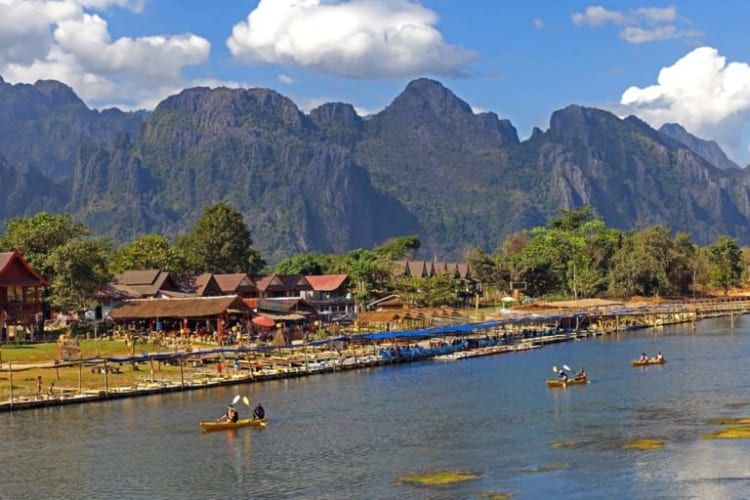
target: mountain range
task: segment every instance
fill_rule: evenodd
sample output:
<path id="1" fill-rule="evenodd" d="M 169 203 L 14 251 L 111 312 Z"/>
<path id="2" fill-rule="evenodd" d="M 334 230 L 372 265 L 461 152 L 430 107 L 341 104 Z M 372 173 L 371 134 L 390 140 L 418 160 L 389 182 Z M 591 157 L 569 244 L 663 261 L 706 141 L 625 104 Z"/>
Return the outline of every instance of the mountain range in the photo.
<path id="1" fill-rule="evenodd" d="M 305 114 L 288 98 L 270 89 L 189 88 L 164 100 L 152 111 L 92 110 L 65 84 L 53 81 L 11 85 L 0 78 L 0 207 L 0 221 L 41 211 L 66 212 L 90 227 L 95 235 L 110 236 L 119 244 L 150 232 L 174 236 L 190 229 L 206 205 L 224 200 L 243 213 L 259 250 L 269 263 L 300 252 L 340 253 L 357 247 L 369 248 L 394 236 L 419 234 L 422 258 L 460 259 L 467 244 L 493 252 L 511 232 L 544 224 L 561 210 L 591 205 L 610 227 L 627 230 L 659 224 L 691 233 L 695 243 L 709 244 L 722 234 L 736 238 L 741 245 L 750 244 L 750 171 L 734 164 L 714 142 L 696 138 L 677 123 L 655 129 L 633 115 L 623 119 L 602 109 L 572 105 L 553 113 L 547 131 L 535 128 L 529 138 L 521 141 L 512 123 L 490 112 L 478 113 L 441 83 L 423 78 L 412 81 L 383 111 L 361 118 L 349 103 L 326 103 Z"/>

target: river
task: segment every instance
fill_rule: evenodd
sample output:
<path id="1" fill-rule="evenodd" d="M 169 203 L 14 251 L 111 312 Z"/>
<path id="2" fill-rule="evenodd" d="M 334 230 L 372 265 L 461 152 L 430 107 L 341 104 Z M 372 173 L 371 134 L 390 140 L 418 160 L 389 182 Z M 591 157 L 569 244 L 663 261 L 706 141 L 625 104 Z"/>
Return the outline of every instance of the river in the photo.
<path id="1" fill-rule="evenodd" d="M 448 362 L 429 361 L 236 386 L 0 414 L 0 499 L 208 499 L 212 498 L 309 499 L 468 499 L 491 493 L 514 493 L 514 498 L 596 499 L 659 498 L 746 498 L 750 491 L 749 440 L 702 440 L 701 435 L 719 428 L 706 422 L 716 417 L 750 417 L 747 368 L 750 357 L 750 317 L 742 316 L 731 330 L 728 317 L 701 321 L 694 332 L 689 325 L 637 331 L 552 345 L 530 351 Z M 202 433 L 197 422 L 216 418 L 238 392 L 263 405 L 270 420 L 268 428 Z M 474 473 L 477 479 L 441 486 L 420 486 L 399 480 L 402 476 L 454 470 Z M 590 385 L 548 390 L 543 381 L 554 376 L 551 366 L 585 367 L 591 381 Z M 660 349 L 668 360 L 666 365 L 632 368 L 629 363 L 643 351 L 653 356 Z M 664 448 L 654 450 L 622 449 L 624 444 L 642 438 L 665 440 Z"/>

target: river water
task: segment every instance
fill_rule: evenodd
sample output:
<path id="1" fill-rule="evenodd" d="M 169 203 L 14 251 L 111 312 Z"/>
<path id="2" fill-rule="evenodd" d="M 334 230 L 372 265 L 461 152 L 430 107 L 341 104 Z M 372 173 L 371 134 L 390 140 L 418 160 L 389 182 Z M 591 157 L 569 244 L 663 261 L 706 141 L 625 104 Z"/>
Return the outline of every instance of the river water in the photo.
<path id="1" fill-rule="evenodd" d="M 746 373 L 750 356 L 750 317 L 741 317 L 731 330 L 728 317 L 702 321 L 695 332 L 688 326 L 646 330 L 546 346 L 532 351 L 449 362 L 430 361 L 237 386 L 0 414 L 0 499 L 201 499 L 222 498 L 401 499 L 468 499 L 491 493 L 515 493 L 514 498 L 596 499 L 659 498 L 733 499 L 750 496 L 750 440 L 702 440 L 701 435 L 719 428 L 706 422 L 717 417 L 750 417 L 750 379 Z M 268 428 L 202 433 L 197 422 L 216 418 L 238 392 L 263 403 L 270 421 Z M 475 473 L 475 480 L 441 486 L 420 486 L 399 480 L 401 476 L 455 470 Z M 592 383 L 563 389 L 548 389 L 543 381 L 554 376 L 552 365 L 584 366 Z M 668 360 L 666 365 L 633 368 L 629 363 L 643 351 L 653 356 L 660 349 Z M 622 449 L 624 444 L 640 438 L 665 439 L 665 447 L 656 450 Z"/>

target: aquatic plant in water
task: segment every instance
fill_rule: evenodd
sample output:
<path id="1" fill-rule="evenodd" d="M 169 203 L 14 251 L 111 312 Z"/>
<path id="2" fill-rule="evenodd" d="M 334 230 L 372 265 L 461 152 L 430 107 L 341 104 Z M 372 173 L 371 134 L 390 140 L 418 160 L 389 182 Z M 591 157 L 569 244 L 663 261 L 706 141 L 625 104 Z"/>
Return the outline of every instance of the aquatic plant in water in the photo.
<path id="1" fill-rule="evenodd" d="M 706 424 L 713 425 L 745 425 L 750 424 L 750 418 L 746 417 L 740 417 L 738 418 L 717 418 L 709 420 Z"/>
<path id="2" fill-rule="evenodd" d="M 733 403 L 729 403 L 725 405 L 726 407 L 731 408 L 740 408 L 748 406 L 750 406 L 750 402 L 735 402 Z"/>
<path id="3" fill-rule="evenodd" d="M 583 443 L 581 442 L 571 440 L 569 441 L 554 442 L 550 445 L 554 448 L 573 449 L 583 446 Z"/>
<path id="4" fill-rule="evenodd" d="M 500 493 L 487 492 L 483 493 L 480 493 L 475 496 L 482 498 L 486 498 L 492 500 L 508 500 L 514 496 L 514 494 L 509 492 L 505 493 Z"/>
<path id="5" fill-rule="evenodd" d="M 662 439 L 656 439 L 642 438 L 623 444 L 622 447 L 624 449 L 633 449 L 650 450 L 654 450 L 661 449 L 665 445 L 666 441 Z"/>
<path id="6" fill-rule="evenodd" d="M 736 427 L 729 427 L 721 429 L 711 433 L 703 434 L 702 439 L 750 439 L 750 426 L 738 426 Z"/>
<path id="7" fill-rule="evenodd" d="M 443 485 L 466 481 L 477 479 L 478 475 L 470 472 L 460 471 L 443 471 L 439 472 L 417 475 L 406 475 L 399 478 L 399 482 L 404 482 L 427 486 Z"/>
<path id="8" fill-rule="evenodd" d="M 538 473 L 542 473 L 557 470 L 566 470 L 570 468 L 570 464 L 561 462 L 554 462 L 544 466 L 539 466 L 535 468 L 527 468 L 522 470 L 521 472 L 529 474 Z"/>

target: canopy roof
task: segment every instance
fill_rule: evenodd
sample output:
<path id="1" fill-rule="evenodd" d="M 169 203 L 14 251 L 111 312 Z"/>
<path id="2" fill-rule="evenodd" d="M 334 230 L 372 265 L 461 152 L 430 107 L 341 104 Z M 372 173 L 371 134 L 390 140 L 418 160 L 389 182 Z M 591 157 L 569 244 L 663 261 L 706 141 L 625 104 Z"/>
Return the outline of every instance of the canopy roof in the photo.
<path id="1" fill-rule="evenodd" d="M 214 297 L 201 297 L 158 299 L 136 299 L 127 301 L 118 307 L 114 308 L 110 314 L 113 319 L 124 319 L 173 318 L 187 318 L 215 316 L 230 310 L 250 313 L 250 310 L 237 295 Z"/>
<path id="2" fill-rule="evenodd" d="M 0 286 L 23 286 L 38 287 L 47 286 L 48 282 L 29 266 L 18 250 L 12 252 L 0 253 Z"/>

